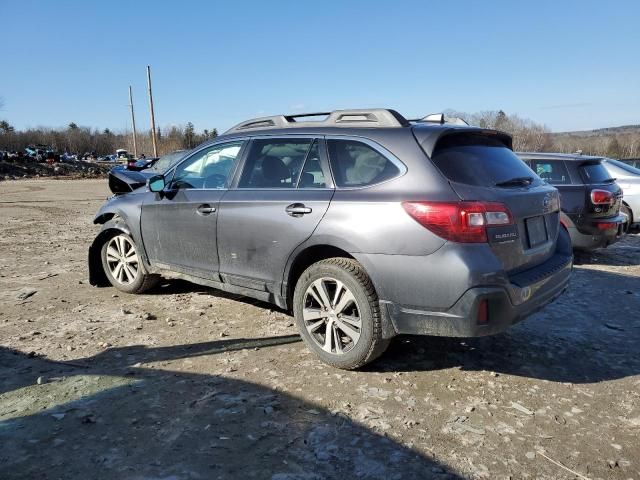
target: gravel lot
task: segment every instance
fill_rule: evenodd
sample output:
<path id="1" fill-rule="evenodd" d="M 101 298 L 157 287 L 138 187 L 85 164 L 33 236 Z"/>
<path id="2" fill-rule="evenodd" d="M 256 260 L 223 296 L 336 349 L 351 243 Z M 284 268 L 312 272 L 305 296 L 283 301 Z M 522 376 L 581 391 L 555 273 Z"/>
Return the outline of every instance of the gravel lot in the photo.
<path id="1" fill-rule="evenodd" d="M 248 478 L 289 479 L 359 478 L 622 479 L 640 479 L 640 235 L 632 235 L 609 249 L 578 258 L 570 290 L 554 304 L 504 334 L 482 339 L 397 338 L 385 356 L 361 372 L 343 372 L 323 365 L 308 353 L 297 335 L 291 317 L 269 305 L 178 281 L 168 281 L 148 295 L 130 296 L 109 288 L 95 289 L 87 284 L 86 251 L 98 229 L 90 220 L 108 192 L 105 180 L 27 180 L 0 182 L 0 479 L 183 479 Z"/>

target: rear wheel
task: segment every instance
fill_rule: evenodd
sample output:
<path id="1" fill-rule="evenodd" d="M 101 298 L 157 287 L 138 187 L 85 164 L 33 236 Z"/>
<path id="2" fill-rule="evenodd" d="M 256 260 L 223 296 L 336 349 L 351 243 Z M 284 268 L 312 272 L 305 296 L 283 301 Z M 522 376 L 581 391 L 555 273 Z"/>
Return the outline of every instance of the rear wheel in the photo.
<path id="1" fill-rule="evenodd" d="M 315 263 L 303 272 L 295 287 L 293 303 L 294 314 L 299 331 L 306 345 L 324 362 L 335 367 L 345 369 L 356 369 L 374 360 L 386 350 L 390 340 L 382 339 L 382 322 L 377 294 L 369 277 L 359 263 L 352 259 L 344 258 L 331 258 Z"/>
<path id="2" fill-rule="evenodd" d="M 151 288 L 156 285 L 160 277 L 157 275 L 152 275 L 147 273 L 141 260 L 138 254 L 137 248 L 132 238 L 123 232 L 110 238 L 103 244 L 101 252 L 103 269 L 110 283 L 117 289 L 127 293 L 141 293 Z"/>

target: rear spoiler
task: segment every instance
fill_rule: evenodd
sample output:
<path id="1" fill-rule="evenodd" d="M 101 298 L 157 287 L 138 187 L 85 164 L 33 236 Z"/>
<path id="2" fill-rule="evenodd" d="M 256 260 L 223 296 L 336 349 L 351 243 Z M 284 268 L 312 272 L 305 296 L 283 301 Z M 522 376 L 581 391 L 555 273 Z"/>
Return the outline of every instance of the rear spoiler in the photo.
<path id="1" fill-rule="evenodd" d="M 454 135 L 463 135 L 470 134 L 484 136 L 497 139 L 505 145 L 509 149 L 513 150 L 513 141 L 512 136 L 505 132 L 492 129 L 486 129 L 475 127 L 465 127 L 452 125 L 450 128 L 426 129 L 422 129 L 418 126 L 413 128 L 413 134 L 425 153 L 431 157 L 439 141 L 446 137 Z"/>

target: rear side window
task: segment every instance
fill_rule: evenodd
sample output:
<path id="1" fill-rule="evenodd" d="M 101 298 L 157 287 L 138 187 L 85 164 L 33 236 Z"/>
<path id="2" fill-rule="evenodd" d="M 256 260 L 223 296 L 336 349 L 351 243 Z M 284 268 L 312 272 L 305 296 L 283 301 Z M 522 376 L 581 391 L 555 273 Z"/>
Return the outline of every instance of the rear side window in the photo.
<path id="1" fill-rule="evenodd" d="M 329 139 L 327 145 L 332 169 L 337 187 L 361 187 L 376 184 L 400 175 L 400 168 L 380 152 L 365 143 L 353 140 Z"/>
<path id="2" fill-rule="evenodd" d="M 326 183 L 325 176 L 321 166 L 318 141 L 316 140 L 309 151 L 301 174 L 297 186 L 299 188 L 326 188 Z"/>
<path id="3" fill-rule="evenodd" d="M 305 160 L 312 151 L 314 140 L 310 138 L 289 139 L 257 139 L 252 142 L 239 184 L 239 188 L 296 188 Z M 315 155 L 317 156 L 317 149 Z"/>
<path id="4" fill-rule="evenodd" d="M 541 183 L 540 179 L 527 165 L 499 140 L 481 135 L 448 135 L 438 142 L 432 156 L 432 160 L 445 177 L 454 182 L 479 186 L 493 186 L 513 179 L 526 177 L 533 178 L 533 183 Z"/>
<path id="5" fill-rule="evenodd" d="M 583 164 L 580 168 L 581 173 L 584 177 L 585 183 L 608 183 L 613 181 L 612 177 L 606 169 L 602 164 L 598 162 L 598 163 Z"/>
<path id="6" fill-rule="evenodd" d="M 532 167 L 539 177 L 551 184 L 570 184 L 571 182 L 565 163 L 561 160 L 532 160 Z"/>

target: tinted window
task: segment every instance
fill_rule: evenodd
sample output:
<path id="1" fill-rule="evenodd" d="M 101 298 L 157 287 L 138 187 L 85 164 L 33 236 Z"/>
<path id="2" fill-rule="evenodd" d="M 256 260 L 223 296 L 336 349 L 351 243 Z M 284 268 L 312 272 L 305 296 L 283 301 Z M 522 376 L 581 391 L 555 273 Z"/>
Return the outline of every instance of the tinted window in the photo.
<path id="1" fill-rule="evenodd" d="M 301 174 L 298 183 L 298 188 L 325 188 L 326 184 L 325 177 L 321 167 L 319 152 L 319 144 L 317 139 L 313 144 L 308 154 Z"/>
<path id="2" fill-rule="evenodd" d="M 602 164 L 598 162 L 599 163 L 584 164 L 579 168 L 583 176 L 586 183 L 607 183 L 613 181 L 612 177 Z"/>
<path id="3" fill-rule="evenodd" d="M 259 139 L 252 142 L 246 162 L 239 184 L 239 188 L 295 188 L 306 158 L 312 149 L 313 139 L 290 139 Z"/>
<path id="4" fill-rule="evenodd" d="M 386 157 L 370 146 L 360 141 L 349 140 L 331 139 L 327 143 L 332 170 L 338 187 L 358 187 L 376 184 L 394 177 L 400 174 L 400 169 Z"/>
<path id="5" fill-rule="evenodd" d="M 224 188 L 230 173 L 242 146 L 243 142 L 239 141 L 212 146 L 204 149 L 198 152 L 177 167 L 171 183 L 171 188 L 183 189 L 216 188 Z"/>
<path id="6" fill-rule="evenodd" d="M 561 160 L 546 160 L 542 159 L 540 160 L 532 160 L 531 162 L 533 170 L 537 173 L 537 175 L 545 181 L 551 184 L 570 184 L 571 182 L 565 163 Z"/>
<path id="7" fill-rule="evenodd" d="M 492 186 L 515 178 L 530 177 L 534 178 L 534 184 L 540 182 L 536 175 L 527 165 L 499 140 L 481 135 L 470 135 L 449 135 L 438 142 L 432 156 L 432 161 L 449 180 L 460 183 L 482 186 Z"/>

